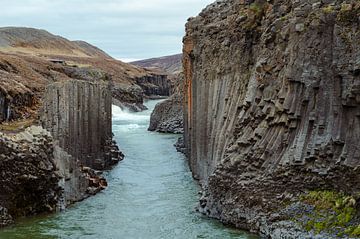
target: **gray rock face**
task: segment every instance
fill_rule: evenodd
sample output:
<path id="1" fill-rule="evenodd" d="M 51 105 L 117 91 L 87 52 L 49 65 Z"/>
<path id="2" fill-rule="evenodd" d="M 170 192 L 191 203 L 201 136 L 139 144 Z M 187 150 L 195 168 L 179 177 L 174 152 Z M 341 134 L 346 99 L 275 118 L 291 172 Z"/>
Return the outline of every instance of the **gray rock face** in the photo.
<path id="1" fill-rule="evenodd" d="M 54 138 L 59 141 L 59 146 L 72 156 L 77 159 L 85 166 L 100 170 L 108 168 L 122 159 L 122 155 L 111 155 L 110 150 L 113 144 L 112 139 L 111 108 L 112 100 L 110 86 L 110 82 L 103 82 L 99 81 L 93 82 L 74 80 L 55 83 L 47 86 L 44 101 L 42 119 L 43 126 L 50 131 Z"/>
<path id="2" fill-rule="evenodd" d="M 303 191 L 318 189 L 330 189 L 355 194 L 360 191 L 359 184 L 360 149 L 358 145 L 360 138 L 360 73 L 359 23 L 360 7 L 357 1 L 331 1 L 331 5 L 323 1 L 313 5 L 307 1 L 244 1 L 227 0 L 216 2 L 208 7 L 197 17 L 190 20 L 187 25 L 187 33 L 184 39 L 185 99 L 185 142 L 193 174 L 206 185 L 201 209 L 204 213 L 240 227 L 260 232 L 273 238 L 314 238 L 302 231 L 292 237 L 290 231 L 292 227 L 272 215 L 279 210 L 287 195 L 293 200 Z"/>
<path id="3" fill-rule="evenodd" d="M 11 136 L 0 133 L 0 171 L 2 175 L 0 178 L 0 188 L 1 192 L 0 199 L 0 225 L 5 226 L 12 222 L 12 217 L 26 216 L 46 212 L 54 212 L 57 208 L 58 202 L 62 195 L 62 190 L 58 183 L 60 178 L 56 171 L 56 167 L 53 154 L 53 142 L 50 134 L 46 131 L 35 127 L 15 136 Z"/>
<path id="4" fill-rule="evenodd" d="M 183 74 L 179 73 L 181 74 L 176 74 L 173 78 L 174 85 L 172 88 L 172 95 L 167 99 L 162 102 L 158 103 L 155 108 L 151 115 L 149 128 L 147 129 L 150 131 L 154 131 L 166 133 L 173 133 L 178 134 L 183 133 L 183 90 L 182 92 L 183 86 Z"/>
<path id="5" fill-rule="evenodd" d="M 105 179 L 97 175 L 92 169 L 81 166 L 80 162 L 57 145 L 50 133 L 41 127 L 37 126 L 33 126 L 17 134 L 11 134 L 9 135 L 0 133 L 0 171 L 2 174 L 0 181 L 1 185 L 0 206 L 0 227 L 13 223 L 13 218 L 38 214 L 58 211 L 75 202 L 80 201 L 104 189 L 107 185 Z"/>
<path id="6" fill-rule="evenodd" d="M 8 117 L 8 102 L 5 96 L 1 91 L 0 93 L 0 122 L 1 122 L 5 121 Z"/>
<path id="7" fill-rule="evenodd" d="M 170 94 L 170 88 L 171 86 L 166 74 L 161 75 L 161 74 L 156 75 L 156 74 L 153 75 L 140 77 L 136 79 L 136 83 L 142 88 L 145 96 L 169 96 Z"/>
<path id="8" fill-rule="evenodd" d="M 176 95 L 174 95 L 164 101 L 157 104 L 154 110 L 151 115 L 150 124 L 148 131 L 155 131 L 165 133 L 173 133 L 178 134 L 183 133 L 183 123 L 182 106 L 181 99 Z"/>

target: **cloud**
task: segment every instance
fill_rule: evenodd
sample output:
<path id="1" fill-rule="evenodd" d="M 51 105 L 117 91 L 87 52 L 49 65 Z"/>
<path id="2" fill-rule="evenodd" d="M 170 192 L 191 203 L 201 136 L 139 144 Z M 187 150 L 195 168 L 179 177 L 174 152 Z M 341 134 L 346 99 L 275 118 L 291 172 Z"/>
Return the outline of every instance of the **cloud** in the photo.
<path id="1" fill-rule="evenodd" d="M 197 15 L 206 5 L 215 0 L 71 0 L 16 0 L 0 0 L 2 8 L 2 12 L 0 16 L 0 26 L 24 26 L 45 29 L 55 34 L 63 36 L 73 40 L 78 39 L 87 41 L 101 48 L 116 58 L 124 58 L 141 59 L 164 55 L 174 54 L 181 51 L 181 41 L 184 34 L 184 26 L 188 17 Z"/>

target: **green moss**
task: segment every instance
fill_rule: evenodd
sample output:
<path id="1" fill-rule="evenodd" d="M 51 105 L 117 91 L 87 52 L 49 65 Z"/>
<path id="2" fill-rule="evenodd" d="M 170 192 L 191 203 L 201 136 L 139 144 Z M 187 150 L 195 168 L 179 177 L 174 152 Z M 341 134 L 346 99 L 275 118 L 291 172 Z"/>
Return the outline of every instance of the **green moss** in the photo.
<path id="1" fill-rule="evenodd" d="M 34 124 L 34 119 L 25 119 L 23 120 L 7 122 L 0 124 L 0 133 L 1 131 L 10 132 L 15 132 L 23 130 L 29 127 Z"/>
<path id="2" fill-rule="evenodd" d="M 284 15 L 286 16 L 283 16 L 279 19 L 282 21 L 286 21 L 288 19 L 288 15 Z"/>
<path id="3" fill-rule="evenodd" d="M 262 19 L 265 14 L 267 6 L 269 6 L 265 3 L 259 2 L 255 2 L 251 4 L 247 10 L 247 19 L 248 19 L 245 25 L 244 24 L 244 29 L 249 30 L 254 30 L 256 29 L 258 25 L 260 25 Z"/>
<path id="4" fill-rule="evenodd" d="M 330 5 L 327 6 L 322 8 L 323 12 L 328 14 L 334 12 L 334 7 Z"/>
<path id="5" fill-rule="evenodd" d="M 263 11 L 263 4 L 260 4 L 255 2 L 251 4 L 249 8 L 252 11 L 258 16 L 262 15 Z"/>
<path id="6" fill-rule="evenodd" d="M 352 237 L 360 237 L 360 224 L 356 226 L 351 226 L 346 229 L 345 232 L 348 235 Z"/>
<path id="7" fill-rule="evenodd" d="M 352 226 L 351 222 L 354 218 L 356 214 L 356 201 L 354 197 L 346 195 L 345 194 L 332 191 L 312 191 L 303 196 L 299 199 L 303 202 L 310 205 L 313 205 L 315 209 L 313 213 L 306 215 L 311 218 L 306 222 L 302 224 L 304 228 L 309 231 L 313 230 L 317 233 L 323 232 L 325 231 L 330 232 L 336 229 L 339 235 L 348 234 L 346 235 L 357 236 L 358 232 L 360 236 L 360 226 L 356 227 Z"/>

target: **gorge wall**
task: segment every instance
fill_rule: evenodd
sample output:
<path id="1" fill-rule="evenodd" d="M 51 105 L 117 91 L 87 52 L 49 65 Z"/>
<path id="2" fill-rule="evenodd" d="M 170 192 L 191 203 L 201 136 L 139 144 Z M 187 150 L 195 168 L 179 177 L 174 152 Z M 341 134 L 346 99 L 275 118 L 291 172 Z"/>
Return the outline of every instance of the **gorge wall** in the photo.
<path id="1" fill-rule="evenodd" d="M 0 218 L 0 225 L 3 226 L 12 222 L 14 218 L 31 215 L 44 212 L 55 212 L 63 191 L 58 184 L 60 178 L 56 171 L 53 153 L 53 143 L 51 139 L 51 135 L 43 129 L 30 129 L 21 134 L 10 136 L 0 133 L 0 160 L 1 184 L 0 206 L 3 215 Z"/>
<path id="2" fill-rule="evenodd" d="M 170 90 L 171 86 L 167 76 L 166 74 L 154 74 L 152 75 L 140 77 L 136 79 L 136 83 L 141 86 L 141 87 L 144 91 L 145 96 L 169 96 L 170 94 Z"/>
<path id="3" fill-rule="evenodd" d="M 289 207 L 299 202 L 300 195 L 310 190 L 332 190 L 356 196 L 360 191 L 359 183 L 360 149 L 360 57 L 360 5 L 358 1 L 289 1 L 285 0 L 263 1 L 226 0 L 215 2 L 187 23 L 183 49 L 184 57 L 185 91 L 184 114 L 185 142 L 192 172 L 204 185 L 205 191 L 200 203 L 200 211 L 235 226 L 259 232 L 271 238 L 316 238 L 292 220 L 296 215 L 288 216 Z M 337 237 L 331 234 L 321 238 Z"/>
<path id="4" fill-rule="evenodd" d="M 58 82 L 47 86 L 43 102 L 43 112 L 41 121 L 44 127 L 49 130 L 55 139 L 59 141 L 59 146 L 71 155 L 80 161 L 85 166 L 100 170 L 106 169 L 115 164 L 121 159 L 118 150 L 111 148 L 116 146 L 112 139 L 112 130 L 111 109 L 112 101 L 111 86 L 110 82 L 100 81 L 88 82 L 90 81 L 70 80 L 71 81 Z"/>
<path id="5" fill-rule="evenodd" d="M 1 126 L 1 131 L 5 129 L 5 133 L 0 133 L 0 169 L 3 174 L 2 181 L 2 193 L 0 197 L 0 226 L 5 226 L 12 222 L 19 217 L 61 210 L 73 203 L 84 199 L 99 192 L 107 186 L 106 180 L 96 170 L 108 169 L 123 159 L 123 155 L 112 138 L 111 114 L 112 96 L 111 88 L 112 84 L 110 80 L 102 80 L 89 73 L 93 77 L 86 80 L 75 79 L 59 81 L 46 86 L 41 97 L 41 110 L 37 112 L 38 117 L 23 121 L 9 122 Z M 16 106 L 16 97 L 12 97 L 12 92 L 8 91 L 6 100 Z M 27 107 L 25 103 L 18 108 L 13 107 L 13 112 L 27 112 L 22 107 Z M 41 126 L 31 126 L 25 130 L 19 126 L 27 124 L 27 123 Z"/>
<path id="6" fill-rule="evenodd" d="M 173 133 L 178 134 L 183 133 L 183 104 L 182 106 L 183 98 L 183 86 L 184 78 L 182 73 L 178 73 L 171 76 L 172 78 L 171 96 L 165 100 L 161 102 L 156 105 L 154 110 L 151 115 L 149 128 L 147 129 L 150 131 L 155 131 L 165 133 Z"/>

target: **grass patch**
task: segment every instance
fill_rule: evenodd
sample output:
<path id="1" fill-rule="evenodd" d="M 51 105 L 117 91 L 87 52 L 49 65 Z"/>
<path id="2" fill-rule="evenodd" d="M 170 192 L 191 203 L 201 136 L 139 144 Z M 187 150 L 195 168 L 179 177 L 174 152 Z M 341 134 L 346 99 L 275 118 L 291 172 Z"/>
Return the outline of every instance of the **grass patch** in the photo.
<path id="1" fill-rule="evenodd" d="M 322 8 L 323 12 L 329 14 L 333 12 L 334 12 L 334 6 L 329 5 L 327 6 Z"/>
<path id="2" fill-rule="evenodd" d="M 0 131 L 9 132 L 17 132 L 25 129 L 29 127 L 34 124 L 34 119 L 24 119 L 26 120 L 13 121 L 9 122 L 5 122 L 1 124 L 0 125 Z"/>
<path id="3" fill-rule="evenodd" d="M 355 217 L 357 213 L 356 208 L 356 200 L 354 197 L 337 192 L 331 191 L 312 191 L 307 194 L 302 196 L 300 200 L 304 203 L 314 206 L 315 209 L 314 212 L 309 215 L 310 220 L 306 221 L 303 225 L 305 229 L 309 231 L 313 230 L 317 233 L 324 232 L 330 232 L 332 233 L 337 232 L 338 236 L 348 235 L 353 237 L 356 236 L 360 236 L 360 225 L 353 225 L 351 222 Z"/>

